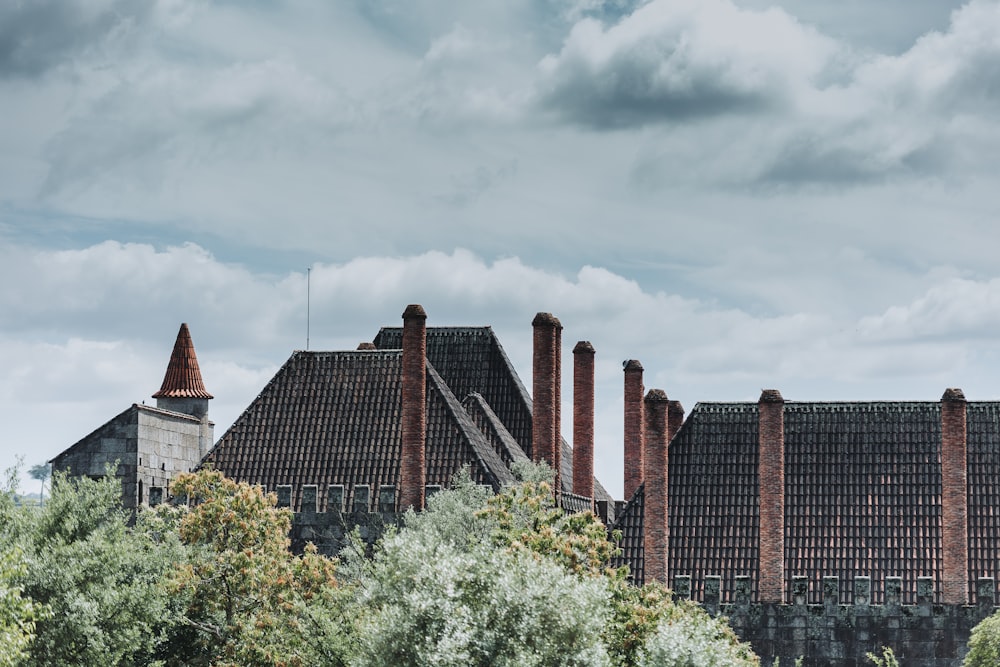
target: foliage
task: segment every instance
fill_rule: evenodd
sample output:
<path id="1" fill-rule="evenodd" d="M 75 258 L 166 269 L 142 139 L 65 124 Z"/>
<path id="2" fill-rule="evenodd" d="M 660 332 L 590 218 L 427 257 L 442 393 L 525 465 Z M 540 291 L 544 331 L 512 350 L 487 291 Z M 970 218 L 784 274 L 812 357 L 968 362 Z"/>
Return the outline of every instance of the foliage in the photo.
<path id="1" fill-rule="evenodd" d="M 128 526 L 130 515 L 120 508 L 120 481 L 110 477 L 98 480 L 55 474 L 51 497 L 44 509 L 23 508 L 15 531 L 26 556 L 26 567 L 20 579 L 25 593 L 37 604 L 46 606 L 50 613 L 36 623 L 37 634 L 25 665 L 147 664 L 153 660 L 165 624 L 169 623 L 168 598 L 159 583 L 177 553 L 142 530 L 133 530 Z"/>
<path id="2" fill-rule="evenodd" d="M 486 495 L 465 477 L 453 490 L 436 494 L 421 515 L 409 515 L 404 529 L 384 537 L 372 562 L 358 583 L 359 609 L 366 612 L 360 627 L 360 654 L 356 664 L 365 666 L 482 665 L 604 665 L 609 663 L 599 635 L 607 613 L 607 583 L 598 578 L 574 576 L 555 562 L 496 547 L 487 537 L 492 533 L 490 517 L 479 513 Z"/>
<path id="3" fill-rule="evenodd" d="M 334 625 L 311 622 L 317 609 L 326 607 L 327 611 L 337 606 L 333 560 L 320 556 L 312 545 L 299 557 L 289 551 L 290 510 L 276 508 L 276 495 L 263 493 L 261 488 L 229 480 L 217 471 L 206 470 L 177 476 L 171 486 L 172 493 L 196 503 L 180 518 L 178 530 L 181 539 L 188 547 L 186 559 L 173 570 L 167 589 L 184 601 L 181 620 L 193 634 L 186 654 L 172 656 L 191 664 L 233 665 L 298 665 L 336 662 L 336 638 L 325 636 L 320 630 L 331 631 Z"/>
<path id="4" fill-rule="evenodd" d="M 569 514 L 556 507 L 552 490 L 552 470 L 545 464 L 520 465 L 514 469 L 523 479 L 518 483 L 507 487 L 499 494 L 488 499 L 485 508 L 477 514 L 493 527 L 491 537 L 494 545 L 538 559 L 544 558 L 555 562 L 573 573 L 593 576 L 607 575 L 613 578 L 625 578 L 625 570 L 609 569 L 609 563 L 618 550 L 609 539 L 606 528 L 592 512 Z"/>
<path id="5" fill-rule="evenodd" d="M 969 650 L 963 662 L 963 667 L 994 667 L 1000 664 L 1000 611 L 983 620 L 974 627 L 968 642 Z"/>
<path id="6" fill-rule="evenodd" d="M 44 495 L 45 483 L 49 478 L 51 474 L 51 468 L 50 464 L 46 462 L 32 466 L 29 470 L 29 474 L 32 478 L 41 482 L 41 487 L 39 497 L 40 504 L 44 504 Z"/>
<path id="7" fill-rule="evenodd" d="M 721 664 L 730 667 L 758 667 L 760 662 L 747 645 L 739 642 L 730 628 L 721 620 L 712 618 L 693 606 L 677 606 L 660 620 L 655 633 L 649 638 L 639 655 L 638 666 L 643 667 L 714 667 Z"/>
<path id="8" fill-rule="evenodd" d="M 23 595 L 23 587 L 16 582 L 25 574 L 26 568 L 19 548 L 0 550 L 0 667 L 10 667 L 17 664 L 28 656 L 27 649 L 34 636 L 36 619 L 45 615 L 45 610 Z"/>
<path id="9" fill-rule="evenodd" d="M 870 652 L 866 653 L 866 658 L 872 662 L 878 667 L 899 667 L 899 664 L 892 648 L 890 647 L 883 646 L 881 656 L 877 655 Z"/>

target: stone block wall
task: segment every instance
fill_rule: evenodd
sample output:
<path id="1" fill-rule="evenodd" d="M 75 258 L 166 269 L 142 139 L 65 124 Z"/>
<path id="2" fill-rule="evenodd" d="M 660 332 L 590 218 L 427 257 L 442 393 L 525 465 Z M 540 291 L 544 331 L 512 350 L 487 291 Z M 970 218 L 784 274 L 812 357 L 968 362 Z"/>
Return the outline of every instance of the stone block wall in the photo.
<path id="1" fill-rule="evenodd" d="M 204 429 L 212 429 L 212 423 L 189 415 L 141 409 L 138 413 L 137 440 L 135 447 L 135 468 L 131 491 L 134 504 L 155 504 L 167 498 L 170 481 L 179 473 L 193 470 L 200 461 Z"/>
<path id="2" fill-rule="evenodd" d="M 750 577 L 737 577 L 735 602 L 720 605 L 720 577 L 706 577 L 703 607 L 713 616 L 723 615 L 741 639 L 750 643 L 765 665 L 770 666 L 776 658 L 782 667 L 794 665 L 797 658 L 802 657 L 804 667 L 872 667 L 865 655 L 869 652 L 880 654 L 883 646 L 892 648 L 901 665 L 908 667 L 959 667 L 967 650 L 966 645 L 972 629 L 978 622 L 995 612 L 996 590 L 994 579 L 985 578 L 978 581 L 976 605 L 934 604 L 934 581 L 929 578 L 918 579 L 917 605 L 900 605 L 902 580 L 898 577 L 886 577 L 884 605 L 871 605 L 870 578 L 858 577 L 853 580 L 853 600 L 846 604 L 839 599 L 838 577 L 824 577 L 822 604 L 808 604 L 808 580 L 804 577 L 793 577 L 792 604 L 751 602 Z M 674 578 L 674 590 L 677 597 L 690 598 L 691 579 L 688 575 Z"/>

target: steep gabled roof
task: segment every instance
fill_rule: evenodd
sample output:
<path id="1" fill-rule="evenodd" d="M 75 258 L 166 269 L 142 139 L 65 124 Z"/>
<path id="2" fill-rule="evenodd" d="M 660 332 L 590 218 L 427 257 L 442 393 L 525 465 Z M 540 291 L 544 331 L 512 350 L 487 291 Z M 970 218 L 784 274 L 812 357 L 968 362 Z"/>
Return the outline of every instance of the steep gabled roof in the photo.
<path id="1" fill-rule="evenodd" d="M 457 397 L 463 399 L 471 393 L 478 393 L 499 419 L 526 455 L 531 456 L 532 428 L 532 400 L 491 327 L 427 327 L 427 357 Z M 402 346 L 402 327 L 383 327 L 373 342 L 379 350 L 398 349 Z M 562 438 L 561 477 L 564 492 L 572 492 L 572 447 Z M 613 503 L 613 499 L 599 482 L 595 479 L 595 498 Z"/>
<path id="2" fill-rule="evenodd" d="M 190 332 L 187 323 L 182 323 L 179 330 L 161 388 L 151 396 L 155 398 L 187 398 L 212 399 L 213 397 L 206 389 L 202 378 Z"/>
<path id="3" fill-rule="evenodd" d="M 819 602 L 822 576 L 839 576 L 842 599 L 850 599 L 854 576 L 870 576 L 873 603 L 881 603 L 885 576 L 902 576 L 904 601 L 914 602 L 917 577 L 931 576 L 939 589 L 942 578 L 941 406 L 939 402 L 785 402 L 785 586 L 790 591 L 792 575 L 810 578 L 810 602 Z M 756 596 L 759 522 L 758 467 L 758 411 L 756 403 L 698 403 L 669 447 L 669 573 L 692 575 L 693 591 L 700 597 L 705 575 L 721 575 L 723 599 L 731 599 L 736 575 L 750 575 Z M 978 577 L 1000 575 L 1000 494 L 993 489 L 1000 474 L 1000 402 L 971 402 L 967 403 L 969 567 L 970 591 Z M 623 533 L 624 561 L 636 567 L 643 526 L 632 517 L 634 500 L 619 521 Z"/>
<path id="4" fill-rule="evenodd" d="M 479 429 L 504 463 L 508 468 L 513 462 L 530 460 L 496 414 L 485 400 L 481 394 L 474 392 L 467 395 L 462 402 L 463 406 Z"/>
<path id="5" fill-rule="evenodd" d="M 303 485 L 317 484 L 320 507 L 325 505 L 328 485 L 369 485 L 374 493 L 381 485 L 399 486 L 401 442 L 401 351 L 295 352 L 204 459 L 228 476 L 274 489 L 279 485 L 291 485 L 293 493 L 292 507 L 297 507 Z M 511 479 L 510 473 L 433 367 L 427 366 L 427 485 L 447 485 L 463 465 L 470 464 L 473 480 L 496 487 Z"/>

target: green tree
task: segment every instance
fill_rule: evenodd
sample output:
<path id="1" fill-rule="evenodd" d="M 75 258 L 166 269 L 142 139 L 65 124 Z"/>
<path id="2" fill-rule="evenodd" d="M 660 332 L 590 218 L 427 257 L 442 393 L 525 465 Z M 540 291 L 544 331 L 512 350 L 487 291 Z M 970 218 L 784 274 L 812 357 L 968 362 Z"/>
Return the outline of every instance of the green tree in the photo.
<path id="1" fill-rule="evenodd" d="M 695 605 L 676 605 L 659 620 L 655 632 L 648 638 L 639 654 L 638 667 L 715 667 L 723 664 L 729 667 L 760 667 L 759 658 L 753 653 L 748 645 L 740 643 L 733 632 L 723 620 L 712 618 Z"/>
<path id="2" fill-rule="evenodd" d="M 968 642 L 969 650 L 963 662 L 964 667 L 994 667 L 1000 664 L 1000 611 L 986 618 L 974 627 Z"/>
<path id="3" fill-rule="evenodd" d="M 329 635 L 337 626 L 313 620 L 319 616 L 328 617 L 338 603 L 333 561 L 318 554 L 311 545 L 300 557 L 289 552 L 290 510 L 276 508 L 276 495 L 263 493 L 260 487 L 228 480 L 218 471 L 205 470 L 177 476 L 171 486 L 173 495 L 190 499 L 192 506 L 182 511 L 178 527 L 180 538 L 188 548 L 185 560 L 174 569 L 166 588 L 184 602 L 180 621 L 190 630 L 190 642 L 173 646 L 172 659 L 194 665 L 279 665 L 336 664 L 340 661 L 339 637 Z"/>
<path id="4" fill-rule="evenodd" d="M 0 550 L 0 667 L 11 667 L 18 664 L 28 656 L 27 650 L 34 636 L 36 621 L 40 616 L 44 617 L 45 610 L 24 595 L 23 586 L 18 582 L 27 570 L 19 548 Z"/>
<path id="5" fill-rule="evenodd" d="M 465 476 L 452 489 L 432 496 L 423 514 L 408 514 L 403 529 L 384 537 L 370 562 L 359 558 L 356 549 L 347 570 L 357 574 L 360 652 L 355 664 L 367 666 L 550 665 L 598 666 L 610 664 L 600 636 L 607 614 L 608 586 L 601 577 L 579 577 L 550 559 L 536 557 L 530 551 L 499 546 L 490 538 L 498 529 L 492 511 L 485 511 L 487 494 Z"/>
<path id="6" fill-rule="evenodd" d="M 131 516 L 120 508 L 120 481 L 111 477 L 95 480 L 56 473 L 49 501 L 44 508 L 20 508 L 18 520 L 11 523 L 11 535 L 25 552 L 25 567 L 18 579 L 25 594 L 51 612 L 36 623 L 36 636 L 24 665 L 147 664 L 153 661 L 163 630 L 170 617 L 167 595 L 159 583 L 178 553 L 165 540 L 129 526 Z"/>
<path id="7" fill-rule="evenodd" d="M 51 474 L 51 468 L 50 464 L 46 462 L 31 467 L 28 472 L 32 478 L 40 481 L 41 485 L 39 497 L 40 504 L 44 505 L 44 499 L 45 483 L 49 478 Z"/>

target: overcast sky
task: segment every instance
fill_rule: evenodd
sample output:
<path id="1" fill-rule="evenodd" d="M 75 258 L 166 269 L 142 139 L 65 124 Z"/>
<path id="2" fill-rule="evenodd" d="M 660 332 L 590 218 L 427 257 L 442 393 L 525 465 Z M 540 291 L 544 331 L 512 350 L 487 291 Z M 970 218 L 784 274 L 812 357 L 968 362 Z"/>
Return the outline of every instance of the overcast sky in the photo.
<path id="1" fill-rule="evenodd" d="M 42 0 L 0 4 L 0 379 L 0 466 L 42 463 L 159 387 L 178 325 L 190 323 L 219 437 L 291 353 L 306 346 L 306 268 L 311 267 L 311 349 L 352 349 L 386 325 L 397 327 L 406 304 L 423 303 L 430 325 L 492 325 L 529 388 L 531 321 L 537 311 L 551 311 L 564 323 L 564 400 L 571 400 L 572 344 L 590 339 L 598 356 L 597 475 L 616 497 L 622 493 L 622 360 L 640 359 L 648 388 L 661 388 L 690 410 L 697 401 L 756 400 L 762 388 L 779 388 L 787 400 L 939 399 L 945 387 L 961 386 L 970 400 L 1000 399 L 1000 239 L 997 161 L 1000 154 L 1000 3 L 991 1 L 649 0 L 385 0 L 264 2 Z"/>

